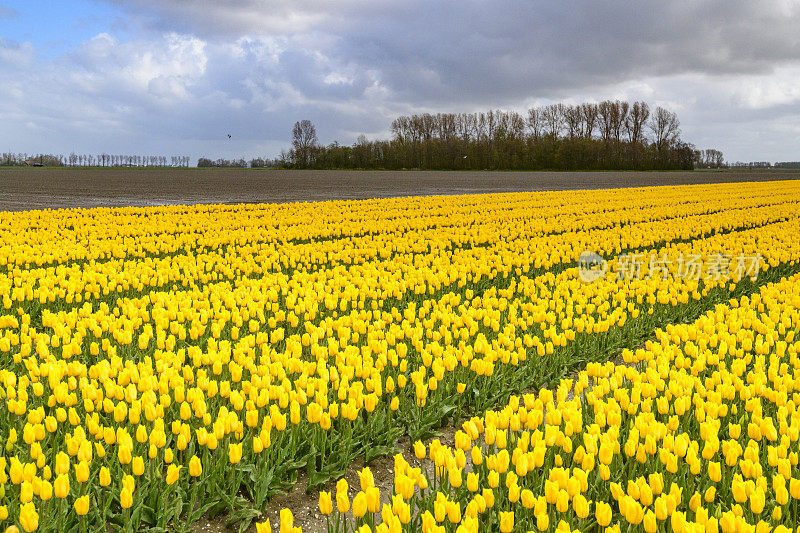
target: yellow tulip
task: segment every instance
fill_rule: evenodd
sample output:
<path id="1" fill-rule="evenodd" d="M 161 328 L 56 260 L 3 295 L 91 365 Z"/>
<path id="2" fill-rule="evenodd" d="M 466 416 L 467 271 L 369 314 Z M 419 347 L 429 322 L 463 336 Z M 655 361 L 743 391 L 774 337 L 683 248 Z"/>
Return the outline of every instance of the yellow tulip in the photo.
<path id="1" fill-rule="evenodd" d="M 54 494 L 57 498 L 61 499 L 66 498 L 69 493 L 70 488 L 69 479 L 65 474 L 61 474 L 55 479 L 54 486 Z"/>
<path id="2" fill-rule="evenodd" d="M 280 512 L 280 533 L 292 533 L 294 526 L 294 518 L 292 512 L 288 509 L 283 508 Z"/>
<path id="3" fill-rule="evenodd" d="M 123 509 L 129 509 L 133 504 L 133 499 L 131 490 L 127 487 L 123 487 L 120 494 L 120 504 Z"/>
<path id="4" fill-rule="evenodd" d="M 202 473 L 202 466 L 199 458 L 195 455 L 189 460 L 189 472 L 192 477 L 199 477 Z"/>
<path id="5" fill-rule="evenodd" d="M 339 513 L 343 514 L 348 512 L 350 508 L 350 503 L 348 495 L 349 486 L 346 480 L 342 479 L 337 482 L 336 489 L 336 496 L 337 508 Z"/>
<path id="6" fill-rule="evenodd" d="M 88 513 L 90 504 L 90 500 L 88 495 L 84 495 L 76 499 L 74 503 L 74 507 L 76 512 L 79 516 L 83 516 Z"/>
<path id="7" fill-rule="evenodd" d="M 374 479 L 373 475 L 371 471 L 368 467 L 365 467 L 358 473 L 360 482 L 361 490 L 365 492 L 370 488 L 375 486 L 374 483 Z"/>
<path id="8" fill-rule="evenodd" d="M 319 496 L 319 508 L 321 513 L 326 516 L 331 514 L 333 510 L 333 506 L 330 492 L 320 491 Z"/>
<path id="9" fill-rule="evenodd" d="M 103 466 L 100 470 L 99 477 L 99 482 L 102 487 L 106 487 L 110 485 L 111 481 L 110 471 L 107 467 Z"/>
<path id="10" fill-rule="evenodd" d="M 515 521 L 514 512 L 500 512 L 499 516 L 500 518 L 500 531 L 503 533 L 509 533 L 513 530 Z"/>
<path id="11" fill-rule="evenodd" d="M 236 464 L 240 462 L 242 457 L 242 450 L 243 444 L 241 443 L 235 444 L 237 443 L 229 443 L 228 450 L 229 460 L 231 464 Z"/>
<path id="12" fill-rule="evenodd" d="M 39 528 L 39 516 L 33 503 L 29 503 L 21 504 L 19 518 L 20 524 L 25 532 L 32 532 Z"/>
<path id="13" fill-rule="evenodd" d="M 416 441 L 414 444 L 414 452 L 417 459 L 421 460 L 425 458 L 426 456 L 426 449 L 424 445 L 421 441 Z"/>
<path id="14" fill-rule="evenodd" d="M 177 465 L 171 464 L 167 469 L 166 481 L 169 486 L 173 485 L 179 479 L 181 466 Z"/>
<path id="15" fill-rule="evenodd" d="M 367 508 L 367 500 L 366 495 L 363 491 L 359 491 L 353 500 L 352 506 L 353 516 L 358 519 L 362 517 L 366 514 Z"/>

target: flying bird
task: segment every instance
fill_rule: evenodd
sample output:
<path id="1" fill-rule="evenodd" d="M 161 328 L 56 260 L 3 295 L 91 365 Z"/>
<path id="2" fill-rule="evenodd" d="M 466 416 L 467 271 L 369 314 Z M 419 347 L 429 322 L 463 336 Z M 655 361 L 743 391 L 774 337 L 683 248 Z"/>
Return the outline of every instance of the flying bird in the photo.
<path id="1" fill-rule="evenodd" d="M 231 139 L 231 134 L 227 134 L 228 139 Z"/>

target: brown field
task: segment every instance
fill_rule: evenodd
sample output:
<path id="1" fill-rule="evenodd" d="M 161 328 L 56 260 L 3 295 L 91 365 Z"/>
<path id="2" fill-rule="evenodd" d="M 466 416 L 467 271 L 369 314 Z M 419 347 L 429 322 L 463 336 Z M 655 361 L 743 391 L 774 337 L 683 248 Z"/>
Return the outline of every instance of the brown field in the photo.
<path id="1" fill-rule="evenodd" d="M 229 169 L 138 169 L 116 168 L 63 169 L 57 168 L 0 168 L 0 210 L 13 211 L 33 209 L 113 206 L 144 206 L 172 204 L 223 203 L 228 204 L 361 199 L 418 195 L 461 194 L 524 191 L 587 189 L 789 179 L 800 179 L 800 171 L 755 170 L 674 172 L 460 172 L 414 171 L 308 171 Z"/>

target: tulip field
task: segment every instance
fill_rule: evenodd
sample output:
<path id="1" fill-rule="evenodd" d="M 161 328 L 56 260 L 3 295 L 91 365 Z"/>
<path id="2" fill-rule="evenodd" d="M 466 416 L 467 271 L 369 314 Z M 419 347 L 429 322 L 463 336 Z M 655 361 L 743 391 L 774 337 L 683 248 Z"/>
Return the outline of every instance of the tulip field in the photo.
<path id="1" fill-rule="evenodd" d="M 273 525 L 261 518 L 268 501 L 293 487 L 302 472 L 328 532 L 723 531 L 793 531 L 800 523 L 800 180 L 585 191 L 493 194 L 277 204 L 172 206 L 0 212 L 0 527 L 7 531 L 191 531 L 201 517 L 220 517 L 231 530 L 298 532 L 288 508 Z M 367 466 L 353 490 L 343 478 L 353 461 L 394 454 L 393 492 L 381 492 Z M 607 261 L 589 270 L 579 259 L 585 251 Z M 439 441 L 441 427 L 456 427 L 453 446 Z M 398 450 L 403 435 L 414 445 Z"/>

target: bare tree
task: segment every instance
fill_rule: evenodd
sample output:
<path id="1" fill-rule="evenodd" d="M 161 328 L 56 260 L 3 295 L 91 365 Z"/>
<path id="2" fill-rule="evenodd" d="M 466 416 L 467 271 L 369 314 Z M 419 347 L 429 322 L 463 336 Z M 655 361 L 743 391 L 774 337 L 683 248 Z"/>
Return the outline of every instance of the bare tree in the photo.
<path id="1" fill-rule="evenodd" d="M 644 128 L 650 116 L 650 111 L 649 106 L 646 102 L 640 101 L 633 104 L 630 109 L 625 121 L 625 128 L 628 138 L 631 143 L 639 143 L 643 141 L 644 137 Z"/>
<path id="2" fill-rule="evenodd" d="M 654 136 L 654 140 L 656 147 L 660 150 L 670 147 L 676 143 L 680 134 L 679 122 L 676 114 L 664 108 L 659 106 L 655 111 L 649 122 L 649 126 Z"/>
<path id="3" fill-rule="evenodd" d="M 613 136 L 618 143 L 621 139 L 621 131 L 626 121 L 629 110 L 629 106 L 628 102 L 622 102 L 618 100 L 614 102 L 614 109 L 612 114 L 613 122 Z"/>
<path id="4" fill-rule="evenodd" d="M 538 140 L 542 134 L 545 126 L 543 112 L 541 108 L 533 108 L 528 110 L 527 125 L 531 135 L 534 140 Z"/>
<path id="5" fill-rule="evenodd" d="M 583 127 L 582 136 L 586 139 L 592 138 L 597 123 L 598 115 L 598 107 L 596 104 L 588 103 L 581 104 L 581 110 L 583 117 Z"/>
<path id="6" fill-rule="evenodd" d="M 564 121 L 564 105 L 560 103 L 558 104 L 553 104 L 546 106 L 543 110 L 543 114 L 548 133 L 553 139 L 557 139 L 559 136 L 563 127 Z"/>
<path id="7" fill-rule="evenodd" d="M 522 116 L 518 113 L 514 112 L 510 112 L 508 115 L 508 134 L 510 138 L 517 139 L 523 139 L 524 137 L 525 121 Z"/>
<path id="8" fill-rule="evenodd" d="M 606 100 L 599 103 L 597 107 L 598 113 L 599 131 L 601 139 L 605 142 L 609 141 L 613 136 L 615 119 L 616 107 L 613 102 L 609 100 Z"/>
<path id="9" fill-rule="evenodd" d="M 564 122 L 567 130 L 567 134 L 570 139 L 577 137 L 581 134 L 583 118 L 582 110 L 580 105 L 566 105 L 563 109 Z"/>
<path id="10" fill-rule="evenodd" d="M 310 120 L 305 119 L 295 123 L 292 132 L 293 138 L 292 142 L 295 162 L 302 167 L 307 167 L 310 163 L 311 155 L 318 142 L 315 126 Z"/>

